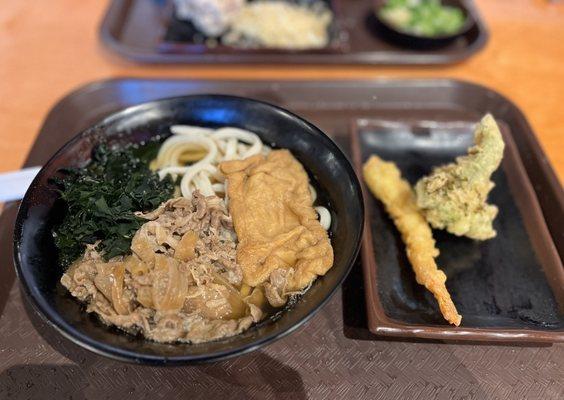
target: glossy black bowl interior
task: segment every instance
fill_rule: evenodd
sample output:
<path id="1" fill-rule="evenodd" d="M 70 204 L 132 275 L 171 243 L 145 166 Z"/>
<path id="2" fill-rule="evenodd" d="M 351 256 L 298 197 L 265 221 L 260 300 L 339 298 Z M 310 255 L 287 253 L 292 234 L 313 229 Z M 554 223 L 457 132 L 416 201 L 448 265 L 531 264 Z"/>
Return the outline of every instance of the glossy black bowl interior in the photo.
<path id="1" fill-rule="evenodd" d="M 56 153 L 40 172 L 30 187 L 21 204 L 15 227 L 14 250 L 17 272 L 26 294 L 40 314 L 66 337 L 88 349 L 120 360 L 156 364 L 175 364 L 222 359 L 255 349 L 294 330 L 324 304 L 346 276 L 357 255 L 362 231 L 364 210 L 359 182 L 348 160 L 332 140 L 314 126 L 289 112 L 265 103 L 236 97 L 212 95 L 202 95 L 167 99 L 135 106 L 114 114 L 74 138 Z M 174 124 L 187 124 L 210 127 L 233 126 L 256 132 L 264 141 L 277 147 L 288 148 L 305 166 L 318 190 L 320 202 L 327 206 L 331 212 L 333 220 L 330 232 L 335 254 L 335 265 L 325 276 L 317 280 L 306 294 L 289 309 L 237 336 L 219 341 L 195 345 L 183 344 L 168 345 L 155 343 L 128 335 L 102 325 L 95 317 L 86 314 L 79 303 L 73 299 L 59 283 L 63 270 L 57 263 L 56 251 L 51 234 L 53 223 L 61 218 L 61 207 L 57 206 L 58 195 L 49 181 L 61 167 L 81 166 L 89 160 L 92 148 L 104 137 L 112 143 L 141 142 L 157 134 L 168 135 L 168 127 Z"/>
<path id="2" fill-rule="evenodd" d="M 419 35 L 400 29 L 392 24 L 383 19 L 379 15 L 380 10 L 387 2 L 387 0 L 373 0 L 374 5 L 373 21 L 376 26 L 378 33 L 390 41 L 405 47 L 417 48 L 421 49 L 441 47 L 447 45 L 456 39 L 466 34 L 476 24 L 476 20 L 471 9 L 466 4 L 464 0 L 442 0 L 443 5 L 455 7 L 461 9 L 465 16 L 465 21 L 460 30 L 452 34 L 446 34 L 434 36 L 427 36 Z"/>

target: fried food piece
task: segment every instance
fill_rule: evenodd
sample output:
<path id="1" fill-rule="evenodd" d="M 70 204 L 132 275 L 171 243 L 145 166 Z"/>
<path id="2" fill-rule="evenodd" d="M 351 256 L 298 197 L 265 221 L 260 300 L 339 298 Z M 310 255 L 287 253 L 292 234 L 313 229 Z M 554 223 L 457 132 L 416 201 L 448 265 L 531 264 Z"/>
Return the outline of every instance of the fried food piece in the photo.
<path id="1" fill-rule="evenodd" d="M 492 225 L 498 211 L 497 207 L 486 202 L 488 194 L 495 185 L 490 179 L 492 174 L 499 166 L 503 156 L 504 144 L 499 128 L 491 115 L 487 114 L 475 128 L 475 145 L 469 149 L 467 155 L 456 158 L 456 162 L 435 168 L 429 176 L 421 178 L 415 186 L 417 204 L 422 210 L 427 220 L 434 228 L 445 229 L 449 232 L 458 236 L 465 236 L 477 240 L 485 240 L 495 237 L 496 233 Z"/>
<path id="2" fill-rule="evenodd" d="M 243 282 L 253 288 L 261 284 L 274 284 L 282 279 L 274 279 L 271 275 L 283 277 L 284 282 L 275 286 L 283 288 L 282 299 L 289 292 L 304 289 L 320 275 L 324 275 L 333 265 L 333 250 L 326 232 L 318 221 L 309 189 L 309 179 L 302 165 L 286 150 L 276 150 L 269 153 L 267 157 L 258 155 L 242 160 L 227 161 L 220 164 L 220 169 L 227 179 L 227 190 L 230 213 L 239 242 L 237 248 L 237 261 L 243 270 Z"/>
<path id="3" fill-rule="evenodd" d="M 407 255 L 416 276 L 416 281 L 432 293 L 438 302 L 440 310 L 446 320 L 452 324 L 459 326 L 462 318 L 458 313 L 445 286 L 446 276 L 437 266 L 434 259 L 439 255 L 439 251 L 436 247 L 431 230 L 417 206 L 414 194 L 408 182 L 402 179 L 400 171 L 394 163 L 384 161 L 373 154 L 363 167 L 364 179 L 372 192 L 384 205 L 399 231 L 406 246 Z"/>

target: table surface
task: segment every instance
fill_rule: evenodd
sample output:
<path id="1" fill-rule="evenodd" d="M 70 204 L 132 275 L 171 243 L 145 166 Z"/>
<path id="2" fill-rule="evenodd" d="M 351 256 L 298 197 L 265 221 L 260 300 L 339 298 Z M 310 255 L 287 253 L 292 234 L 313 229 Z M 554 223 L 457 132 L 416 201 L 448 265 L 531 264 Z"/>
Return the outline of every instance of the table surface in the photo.
<path id="1" fill-rule="evenodd" d="M 470 59 L 460 64 L 442 67 L 322 66 L 293 67 L 283 66 L 163 66 L 137 65 L 121 59 L 105 50 L 98 41 L 97 29 L 109 2 L 98 0 L 55 0 L 44 2 L 29 0 L 0 0 L 0 130 L 0 172 L 20 168 L 45 116 L 53 104 L 68 92 L 85 83 L 106 78 L 126 76 L 143 77 L 169 77 L 223 79 L 270 79 L 274 78 L 337 79 L 388 77 L 448 77 L 469 80 L 486 85 L 504 94 L 518 105 L 529 119 L 560 179 L 564 176 L 564 135 L 562 131 L 564 91 L 564 1 L 550 2 L 546 0 L 477 0 L 478 7 L 490 30 L 491 38 L 485 49 Z"/>
<path id="2" fill-rule="evenodd" d="M 544 0 L 477 0 L 478 6 L 491 33 L 490 41 L 482 52 L 461 64 L 442 67 L 338 67 L 216 66 L 146 66 L 129 63 L 103 50 L 97 39 L 97 29 L 108 2 L 97 0 L 53 0 L 48 2 L 0 0 L 0 172 L 15 169 L 22 165 L 47 112 L 58 99 L 84 83 L 114 77 L 171 77 L 197 79 L 348 79 L 390 77 L 447 77 L 468 80 L 489 86 L 513 100 L 526 114 L 560 178 L 564 177 L 564 137 L 561 126 L 564 113 L 560 103 L 564 100 L 564 2 L 551 3 Z M 564 390 L 563 344 L 549 347 L 477 346 L 457 344 L 415 343 L 387 340 L 366 342 L 347 339 L 341 332 L 340 296 L 336 296 L 318 317 L 327 329 L 315 332 L 309 323 L 301 334 L 319 336 L 320 344 L 311 354 L 293 354 L 283 365 L 274 359 L 278 352 L 287 353 L 299 336 L 292 336 L 260 351 L 240 358 L 236 361 L 180 370 L 155 369 L 154 380 L 138 382 L 139 368 L 97 358 L 54 335 L 47 335 L 39 347 L 29 348 L 29 336 L 38 334 L 30 325 L 20 333 L 22 341 L 10 348 L 0 348 L 0 357 L 13 357 L 17 353 L 31 360 L 27 365 L 15 365 L 0 373 L 0 397 L 30 395 L 39 397 L 54 381 L 67 383 L 57 389 L 62 398 L 105 398 L 110 396 L 148 398 L 169 392 L 199 398 L 197 388 L 208 387 L 230 391 L 235 397 L 258 398 L 301 398 L 312 397 L 398 398 L 402 396 L 433 398 L 562 398 Z M 369 358 L 375 369 L 374 382 L 358 381 L 356 358 Z M 334 360 L 322 350 L 337 341 L 351 346 L 351 357 L 345 360 Z M 266 379 L 270 371 L 287 369 L 287 380 L 271 382 Z M 335 374 L 331 381 L 319 380 L 318 368 L 329 368 Z M 18 284 L 7 286 L 0 282 L 0 291 L 10 291 L 10 297 L 20 296 Z M 10 251 L 10 236 L 0 234 L 0 253 Z M 11 207 L 0 217 L 1 224 L 10 224 L 16 210 Z M 344 379 L 356 383 L 356 389 L 347 393 L 339 383 Z M 48 362 L 40 365 L 32 361 L 45 353 L 52 355 Z M 10 332 L 10 321 L 0 321 L 0 333 Z M 414 359 L 401 358 L 415 346 L 418 350 Z M 35 328 L 42 332 L 42 321 L 34 321 Z M 498 367 L 507 361 L 507 371 L 501 372 Z M 20 301 L 6 307 L 23 307 Z"/>

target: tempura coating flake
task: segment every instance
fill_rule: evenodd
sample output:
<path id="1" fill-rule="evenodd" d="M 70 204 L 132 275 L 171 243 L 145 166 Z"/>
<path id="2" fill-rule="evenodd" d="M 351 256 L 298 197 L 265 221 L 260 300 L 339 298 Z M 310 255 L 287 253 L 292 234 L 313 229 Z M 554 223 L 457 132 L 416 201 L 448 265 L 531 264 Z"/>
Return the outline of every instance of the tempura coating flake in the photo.
<path id="1" fill-rule="evenodd" d="M 495 184 L 490 180 L 492 174 L 499 166 L 503 157 L 504 143 L 499 128 L 491 115 L 487 113 L 476 127 L 475 132 L 475 145 L 468 150 L 468 154 L 457 158 L 455 163 L 451 163 L 434 169 L 430 175 L 420 179 L 415 186 L 417 204 L 422 210 L 426 219 L 434 228 L 445 229 L 456 236 L 465 236 L 477 240 L 485 240 L 495 237 L 496 232 L 493 228 L 493 222 L 498 212 L 498 207 L 487 203 L 487 196 Z"/>
<path id="2" fill-rule="evenodd" d="M 440 310 L 444 318 L 450 323 L 459 326 L 462 318 L 458 313 L 446 288 L 446 275 L 436 266 L 435 259 L 439 254 L 439 250 L 436 248 L 431 229 L 418 208 L 413 191 L 408 182 L 402 179 L 400 171 L 394 163 L 384 161 L 373 155 L 365 164 L 363 169 L 364 179 L 372 192 L 384 205 L 399 231 L 406 246 L 407 255 L 415 274 L 417 283 L 425 286 L 435 297 L 439 305 Z"/>

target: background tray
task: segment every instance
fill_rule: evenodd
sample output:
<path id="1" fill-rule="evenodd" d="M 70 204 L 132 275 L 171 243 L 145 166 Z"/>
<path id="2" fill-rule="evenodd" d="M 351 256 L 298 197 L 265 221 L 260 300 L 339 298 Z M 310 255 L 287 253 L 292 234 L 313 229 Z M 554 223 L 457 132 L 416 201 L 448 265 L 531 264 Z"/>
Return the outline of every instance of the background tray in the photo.
<path id="1" fill-rule="evenodd" d="M 113 0 L 100 27 L 100 36 L 102 43 L 122 56 L 140 63 L 187 63 L 194 64 L 217 63 L 247 63 L 277 64 L 284 63 L 307 64 L 392 64 L 399 65 L 422 64 L 448 64 L 460 61 L 471 56 L 485 45 L 488 35 L 486 28 L 471 0 L 466 1 L 477 23 L 469 32 L 447 46 L 432 50 L 417 50 L 401 47 L 384 40 L 375 29 L 375 24 L 371 17 L 372 0 L 335 0 L 338 17 L 336 23 L 341 29 L 336 49 L 332 51 L 323 50 L 312 52 L 300 51 L 296 52 L 263 50 L 255 51 L 239 51 L 226 48 L 211 50 L 203 47 L 163 41 L 170 23 L 171 6 L 169 0 Z"/>
<path id="2" fill-rule="evenodd" d="M 301 330 L 259 351 L 220 363 L 184 368 L 154 368 L 126 365 L 97 356 L 67 341 L 42 321 L 25 305 L 15 280 L 11 256 L 11 230 L 17 205 L 13 203 L 5 208 L 0 220 L 0 398 L 67 398 L 146 398 L 179 396 L 210 399 L 216 397 L 269 399 L 342 398 L 374 399 L 379 398 L 530 398 L 557 399 L 564 393 L 563 373 L 564 345 L 558 344 L 549 347 L 465 345 L 426 341 L 417 343 L 376 337 L 367 330 L 361 267 L 356 265 L 340 292 Z M 562 217 L 562 209 L 557 201 L 562 191 L 525 119 L 515 106 L 496 93 L 475 85 L 448 80 L 312 82 L 257 82 L 117 79 L 90 84 L 70 94 L 59 102 L 48 115 L 25 165 L 41 165 L 65 141 L 82 129 L 114 110 L 137 103 L 159 98 L 196 93 L 222 93 L 248 96 L 278 104 L 302 115 L 330 134 L 347 151 L 350 121 L 360 118 L 427 118 L 475 121 L 487 110 L 496 110 L 496 116 L 507 124 L 526 159 L 525 163 L 534 186 L 548 205 L 551 221 Z"/>
<path id="3" fill-rule="evenodd" d="M 493 225 L 498 234 L 495 238 L 482 242 L 452 235 L 444 231 L 434 230 L 433 235 L 440 253 L 436 262 L 447 276 L 447 287 L 462 319 L 461 327 L 450 326 L 443 318 L 431 293 L 418 284 L 405 252 L 405 245 L 383 206 L 363 184 L 368 224 L 364 233 L 362 258 L 367 300 L 368 325 L 371 332 L 383 335 L 443 339 L 525 342 L 564 342 L 564 269 L 546 225 L 531 184 L 525 172 L 508 126 L 499 123 L 506 144 L 502 166 L 491 176 L 495 186 L 489 197 L 490 202 L 499 206 L 499 211 Z M 413 185 L 423 176 L 429 174 L 433 167 L 451 162 L 458 156 L 465 154 L 474 141 L 474 123 L 460 123 L 456 120 L 439 122 L 431 121 L 371 120 L 363 119 L 354 124 L 351 140 L 355 167 L 358 174 L 362 176 L 362 164 L 373 154 L 396 163 L 405 178 Z"/>

